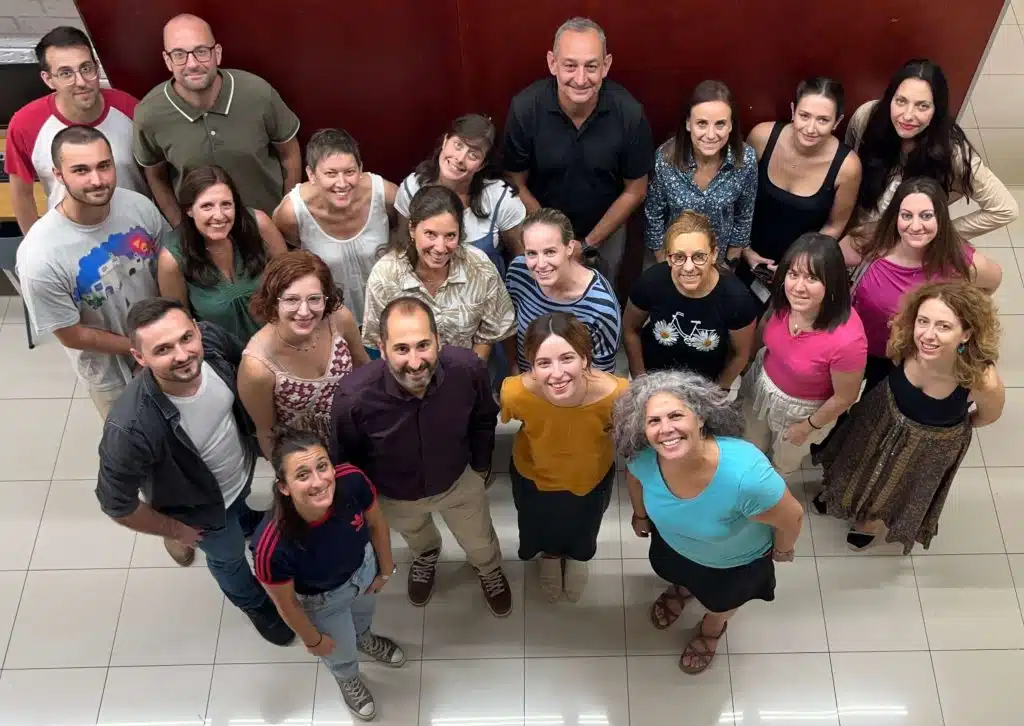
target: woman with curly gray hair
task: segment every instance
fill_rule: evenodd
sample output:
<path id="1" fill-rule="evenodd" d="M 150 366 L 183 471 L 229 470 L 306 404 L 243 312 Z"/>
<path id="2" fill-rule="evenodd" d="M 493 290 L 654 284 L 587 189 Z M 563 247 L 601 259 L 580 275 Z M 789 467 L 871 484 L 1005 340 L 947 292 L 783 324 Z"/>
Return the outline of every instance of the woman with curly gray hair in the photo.
<path id="1" fill-rule="evenodd" d="M 619 455 L 627 459 L 627 483 L 633 510 L 632 525 L 637 537 L 651 537 L 649 556 L 653 570 L 671 585 L 653 604 L 650 617 L 655 628 L 664 629 L 676 622 L 686 602 L 695 597 L 708 611 L 680 657 L 679 668 L 692 675 L 709 668 L 728 621 L 740 606 L 753 599 L 773 601 L 775 584 L 774 563 L 792 561 L 804 511 L 762 452 L 742 439 L 743 417 L 716 384 L 694 373 L 670 370 L 638 376 L 616 403 L 613 411 L 614 435 Z"/>

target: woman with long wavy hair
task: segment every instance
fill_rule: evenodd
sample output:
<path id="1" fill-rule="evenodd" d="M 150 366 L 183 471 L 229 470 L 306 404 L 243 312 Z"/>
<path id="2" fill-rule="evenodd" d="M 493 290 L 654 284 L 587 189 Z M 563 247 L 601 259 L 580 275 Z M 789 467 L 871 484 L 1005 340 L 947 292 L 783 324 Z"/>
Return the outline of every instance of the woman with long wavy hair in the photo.
<path id="1" fill-rule="evenodd" d="M 197 319 L 215 323 L 246 343 L 262 324 L 251 316 L 249 305 L 269 259 L 288 250 L 284 239 L 269 217 L 260 210 L 246 208 L 232 179 L 222 167 L 208 164 L 189 171 L 181 182 L 178 200 L 184 212 L 181 223 L 166 243 L 158 258 L 158 282 L 161 295 L 172 298 L 191 308 Z"/>
<path id="2" fill-rule="evenodd" d="M 908 555 L 916 541 L 927 549 L 938 528 L 938 521 L 954 477 L 970 445 L 974 429 L 997 421 L 1005 403 L 1005 389 L 996 369 L 1001 328 L 991 298 L 975 286 L 961 280 L 924 284 L 904 297 L 888 341 L 887 354 L 896 365 L 886 381 L 865 394 L 814 461 L 824 466 L 823 491 L 812 501 L 816 511 L 854 521 L 846 540 L 852 550 L 865 550 L 886 527 L 886 542 L 899 542 Z"/>
<path id="3" fill-rule="evenodd" d="M 929 59 L 911 59 L 893 75 L 880 100 L 866 102 L 851 116 L 846 135 L 846 143 L 858 152 L 862 166 L 862 176 L 853 236 L 871 238 L 874 224 L 885 211 L 902 180 L 917 177 L 928 177 L 936 180 L 951 203 L 963 197 L 973 201 L 978 206 L 952 221 L 956 232 L 965 239 L 972 239 L 1009 224 L 1017 218 L 1019 211 L 1016 200 L 982 160 L 951 113 L 947 78 L 941 68 Z"/>

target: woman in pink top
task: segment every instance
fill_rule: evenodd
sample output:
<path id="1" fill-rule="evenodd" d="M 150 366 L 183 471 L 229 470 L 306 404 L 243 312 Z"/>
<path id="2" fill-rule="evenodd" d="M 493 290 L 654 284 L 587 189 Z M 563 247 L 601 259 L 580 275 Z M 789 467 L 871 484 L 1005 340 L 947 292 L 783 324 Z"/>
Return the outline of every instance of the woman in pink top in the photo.
<path id="1" fill-rule="evenodd" d="M 860 316 L 868 339 L 868 357 L 865 392 L 887 376 L 894 365 L 885 357 L 890 325 L 898 309 L 900 300 L 905 293 L 925 282 L 943 279 L 962 279 L 970 281 L 987 292 L 994 292 L 1003 277 L 1000 266 L 973 248 L 956 232 L 949 215 L 947 200 L 940 184 L 931 178 L 919 177 L 902 182 L 878 224 L 874 238 L 858 247 L 855 237 L 845 237 L 840 244 L 847 265 L 855 268 L 852 284 L 853 306 Z"/>
<path id="2" fill-rule="evenodd" d="M 780 475 L 796 471 L 814 443 L 822 442 L 839 416 L 856 401 L 864 371 L 867 343 L 861 320 L 851 306 L 844 261 L 834 238 L 814 232 L 801 235 L 788 249 L 775 274 L 772 295 L 763 326 L 763 345 L 743 380 L 740 393 L 745 417 L 745 438 L 768 454 Z"/>
<path id="3" fill-rule="evenodd" d="M 254 423 L 262 452 L 269 460 L 275 429 L 283 428 L 311 431 L 326 439 L 331 435 L 330 416 L 333 396 L 341 377 L 369 361 L 354 315 L 342 303 L 342 291 L 335 283 L 326 262 L 307 250 L 293 250 L 278 256 L 267 265 L 260 285 L 250 301 L 254 316 L 267 322 L 250 340 L 244 351 L 238 374 L 239 397 Z"/>

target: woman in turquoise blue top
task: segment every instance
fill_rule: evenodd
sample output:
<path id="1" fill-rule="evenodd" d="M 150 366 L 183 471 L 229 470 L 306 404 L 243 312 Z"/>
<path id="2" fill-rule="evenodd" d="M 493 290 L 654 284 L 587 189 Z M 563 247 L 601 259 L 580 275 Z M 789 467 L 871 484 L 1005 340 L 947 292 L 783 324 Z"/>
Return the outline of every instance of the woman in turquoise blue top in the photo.
<path id="1" fill-rule="evenodd" d="M 655 572 L 671 584 L 652 606 L 651 619 L 655 628 L 664 629 L 676 621 L 687 601 L 694 597 L 708 610 L 695 635 L 686 645 L 678 665 L 690 675 L 704 671 L 711 663 L 729 619 L 742 604 L 754 599 L 773 601 L 775 584 L 774 562 L 792 561 L 804 511 L 762 452 L 740 437 L 744 428 L 741 414 L 717 385 L 696 374 L 682 371 L 665 371 L 638 376 L 616 403 L 613 415 L 617 452 L 627 460 L 627 484 L 633 509 L 632 526 L 638 537 L 651 537 L 649 558 Z"/>
<path id="2" fill-rule="evenodd" d="M 265 212 L 244 208 L 234 182 L 222 167 L 211 165 L 196 168 L 186 174 L 179 189 L 178 200 L 184 212 L 181 223 L 166 242 L 158 258 L 158 283 L 161 295 L 176 299 L 190 307 L 197 319 L 212 322 L 233 334 L 244 344 L 263 324 L 254 319 L 249 308 L 250 298 L 258 286 L 268 259 L 288 250 L 283 237 Z"/>

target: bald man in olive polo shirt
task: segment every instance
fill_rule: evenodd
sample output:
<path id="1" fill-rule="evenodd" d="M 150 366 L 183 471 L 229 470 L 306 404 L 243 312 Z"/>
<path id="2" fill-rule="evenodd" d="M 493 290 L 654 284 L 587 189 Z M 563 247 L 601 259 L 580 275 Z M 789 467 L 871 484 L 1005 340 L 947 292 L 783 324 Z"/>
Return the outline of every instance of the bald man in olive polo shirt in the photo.
<path id="1" fill-rule="evenodd" d="M 163 59 L 174 77 L 152 89 L 138 105 L 135 112 L 133 151 L 160 208 L 171 224 L 177 227 L 182 215 L 176 197 L 183 173 L 197 165 L 216 164 L 228 170 L 246 205 L 271 214 L 286 192 L 301 181 L 301 152 L 297 137 L 300 121 L 267 81 L 246 71 L 219 69 L 223 51 L 207 22 L 196 16 L 182 13 L 169 21 L 163 30 Z"/>

